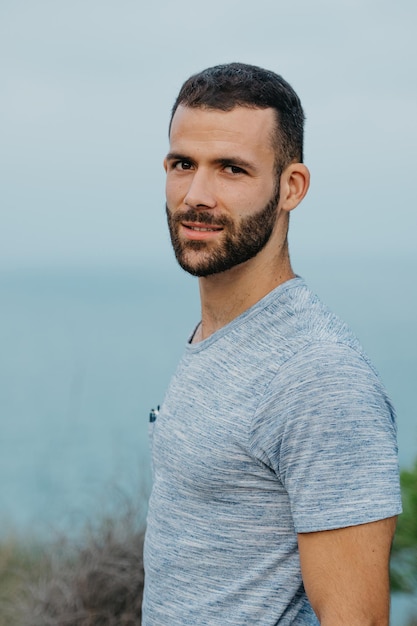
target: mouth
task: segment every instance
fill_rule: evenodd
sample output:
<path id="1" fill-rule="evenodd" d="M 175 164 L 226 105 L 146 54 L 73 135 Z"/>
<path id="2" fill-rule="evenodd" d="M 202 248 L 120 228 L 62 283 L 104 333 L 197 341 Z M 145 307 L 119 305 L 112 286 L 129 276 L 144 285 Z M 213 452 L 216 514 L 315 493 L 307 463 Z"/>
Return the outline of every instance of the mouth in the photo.
<path id="1" fill-rule="evenodd" d="M 180 222 L 183 229 L 183 232 L 186 238 L 194 240 L 202 240 L 207 239 L 214 236 L 223 231 L 224 227 L 210 224 L 199 223 L 185 222 Z"/>
<path id="2" fill-rule="evenodd" d="M 207 226 L 195 225 L 184 223 L 183 224 L 184 228 L 194 231 L 199 232 L 215 232 L 219 231 L 223 229 L 223 227 L 219 226 L 211 226 L 213 225 Z"/>

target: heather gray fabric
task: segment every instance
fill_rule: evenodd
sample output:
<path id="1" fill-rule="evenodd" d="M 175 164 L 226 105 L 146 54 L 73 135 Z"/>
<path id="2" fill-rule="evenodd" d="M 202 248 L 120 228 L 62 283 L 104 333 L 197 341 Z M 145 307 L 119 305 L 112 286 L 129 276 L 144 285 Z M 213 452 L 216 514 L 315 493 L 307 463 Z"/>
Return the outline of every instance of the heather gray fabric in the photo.
<path id="1" fill-rule="evenodd" d="M 323 306 L 298 277 L 278 287 L 249 310 L 203 342 L 187 345 L 158 416 L 152 425 L 154 485 L 150 499 L 145 547 L 145 590 L 143 608 L 143 626 L 225 626 L 260 625 L 302 626 L 318 624 L 304 591 L 300 572 L 296 533 L 337 528 L 364 523 L 398 514 L 401 510 L 397 459 L 396 432 L 393 410 L 378 377 L 349 328 Z"/>

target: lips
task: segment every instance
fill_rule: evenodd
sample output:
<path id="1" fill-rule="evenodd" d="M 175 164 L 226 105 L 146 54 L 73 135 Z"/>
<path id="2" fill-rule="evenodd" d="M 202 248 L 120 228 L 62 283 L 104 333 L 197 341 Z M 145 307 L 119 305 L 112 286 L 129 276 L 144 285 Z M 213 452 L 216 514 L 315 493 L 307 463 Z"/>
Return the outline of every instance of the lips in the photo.
<path id="1" fill-rule="evenodd" d="M 182 225 L 187 229 L 198 232 L 216 232 L 224 229 L 222 226 L 210 225 L 204 225 L 200 223 L 196 224 L 193 224 L 182 222 Z"/>
<path id="2" fill-rule="evenodd" d="M 209 224 L 202 222 L 194 222 L 180 221 L 183 237 L 190 241 L 207 241 L 218 236 L 224 229 L 224 227 L 220 225 L 213 224 Z"/>

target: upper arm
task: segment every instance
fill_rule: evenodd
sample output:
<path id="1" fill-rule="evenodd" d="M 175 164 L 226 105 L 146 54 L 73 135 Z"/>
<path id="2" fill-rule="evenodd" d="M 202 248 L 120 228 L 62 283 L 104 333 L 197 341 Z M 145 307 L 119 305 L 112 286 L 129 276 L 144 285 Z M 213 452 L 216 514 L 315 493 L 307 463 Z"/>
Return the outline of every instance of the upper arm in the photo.
<path id="1" fill-rule="evenodd" d="M 389 626 L 389 555 L 397 518 L 393 517 L 388 519 L 340 529 L 298 534 L 298 541 L 302 574 L 305 589 L 311 604 L 322 626 Z"/>
<path id="2" fill-rule="evenodd" d="M 264 395 L 255 416 L 253 430 L 253 452 L 275 472 L 288 493 L 295 532 L 305 533 L 358 525 L 396 515 L 401 512 L 401 498 L 398 466 L 395 415 L 388 397 L 379 379 L 362 356 L 347 346 L 323 343 L 309 346 L 295 355 L 280 369 Z"/>

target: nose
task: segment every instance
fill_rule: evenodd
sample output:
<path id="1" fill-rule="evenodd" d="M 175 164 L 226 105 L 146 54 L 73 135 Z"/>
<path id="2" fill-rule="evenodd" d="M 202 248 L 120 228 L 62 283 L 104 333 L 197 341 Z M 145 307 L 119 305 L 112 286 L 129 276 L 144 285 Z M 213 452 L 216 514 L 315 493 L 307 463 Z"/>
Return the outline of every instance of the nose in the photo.
<path id="1" fill-rule="evenodd" d="M 186 194 L 184 198 L 184 203 L 191 208 L 215 208 L 217 203 L 214 191 L 214 182 L 209 173 L 199 169 L 194 174 L 191 180 Z"/>

